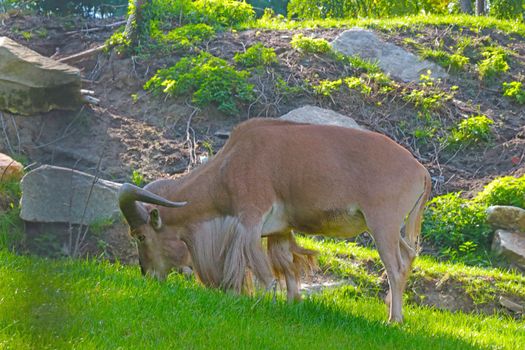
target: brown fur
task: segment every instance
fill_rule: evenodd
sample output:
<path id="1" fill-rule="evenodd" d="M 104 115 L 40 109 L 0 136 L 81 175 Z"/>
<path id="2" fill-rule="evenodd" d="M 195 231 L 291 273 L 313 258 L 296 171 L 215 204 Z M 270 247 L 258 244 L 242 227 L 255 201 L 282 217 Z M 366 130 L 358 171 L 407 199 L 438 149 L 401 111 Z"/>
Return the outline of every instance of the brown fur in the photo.
<path id="1" fill-rule="evenodd" d="M 145 236 L 155 235 L 143 249 L 156 256 L 141 262 L 145 271 L 155 271 L 158 276 L 170 270 L 161 247 L 168 237 L 181 239 L 188 245 L 196 272 L 204 284 L 241 291 L 247 271 L 252 271 L 263 285 L 270 286 L 275 274 L 284 275 L 290 297 L 296 298 L 301 271 L 312 254 L 297 246 L 290 233 L 294 229 L 305 233 L 352 237 L 368 229 L 374 238 L 389 278 L 391 296 L 390 321 L 402 321 L 402 295 L 415 253 L 419 234 L 423 207 L 430 192 L 430 177 L 425 168 L 406 150 L 385 136 L 373 132 L 330 126 L 310 125 L 263 119 L 253 119 L 238 125 L 221 151 L 211 160 L 180 180 L 161 180 L 148 185 L 146 189 L 171 201 L 187 202 L 186 206 L 179 208 L 155 206 L 159 211 L 163 226 L 154 230 L 144 225 L 141 230 Z M 268 255 L 261 247 L 262 236 L 268 236 Z M 400 230 L 406 219 L 406 235 L 402 238 Z"/>

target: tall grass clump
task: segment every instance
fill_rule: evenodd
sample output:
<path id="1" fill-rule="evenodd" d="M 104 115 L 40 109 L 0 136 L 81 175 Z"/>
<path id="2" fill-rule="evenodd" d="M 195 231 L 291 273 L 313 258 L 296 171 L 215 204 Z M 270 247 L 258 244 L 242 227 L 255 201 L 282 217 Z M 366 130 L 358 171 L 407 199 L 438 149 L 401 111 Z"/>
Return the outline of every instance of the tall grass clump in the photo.
<path id="1" fill-rule="evenodd" d="M 23 236 L 23 223 L 19 216 L 20 211 L 19 200 L 21 196 L 20 185 L 18 181 L 9 181 L 5 182 L 0 182 L 0 249 L 14 249 Z"/>

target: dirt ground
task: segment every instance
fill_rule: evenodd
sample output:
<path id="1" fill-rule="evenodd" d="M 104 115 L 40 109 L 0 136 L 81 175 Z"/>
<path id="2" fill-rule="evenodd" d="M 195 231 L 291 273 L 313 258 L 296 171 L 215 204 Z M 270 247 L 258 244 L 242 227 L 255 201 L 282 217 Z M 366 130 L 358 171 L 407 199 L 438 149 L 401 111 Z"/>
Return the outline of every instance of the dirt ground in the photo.
<path id="1" fill-rule="evenodd" d="M 144 56 L 121 58 L 104 53 L 73 63 L 82 72 L 83 88 L 94 91 L 94 96 L 100 100 L 99 105 L 85 105 L 76 112 L 57 111 L 26 117 L 2 114 L 0 152 L 21 155 L 30 170 L 46 163 L 74 168 L 117 182 L 129 181 L 133 171 L 139 172 L 148 181 L 167 176 L 181 176 L 194 166 L 188 145 L 196 145 L 196 155 L 207 155 L 208 151 L 203 142 L 210 143 L 216 152 L 226 141 L 221 133 L 229 131 L 240 121 L 253 117 L 277 117 L 295 108 L 308 104 L 329 108 L 353 118 L 361 125 L 390 136 L 410 150 L 432 173 L 434 195 L 460 190 L 472 194 L 498 175 L 525 175 L 525 107 L 516 105 L 503 98 L 500 89 L 482 84 L 471 74 L 452 75 L 443 85 L 460 85 L 459 92 L 442 113 L 444 124 L 448 125 L 476 111 L 495 120 L 495 137 L 489 144 L 455 153 L 438 152 L 430 145 L 420 145 L 400 127 L 401 121 L 414 119 L 416 111 L 404 101 L 389 99 L 380 105 L 365 99 L 358 94 L 337 94 L 330 100 L 305 92 L 288 99 L 264 89 L 276 72 L 292 85 L 313 77 L 319 79 L 333 79 L 342 75 L 337 66 L 316 55 L 304 56 L 290 48 L 291 31 L 250 30 L 242 32 L 224 32 L 203 46 L 206 50 L 222 58 L 231 59 L 235 54 L 256 41 L 275 48 L 280 65 L 254 83 L 259 95 L 257 103 L 244 107 L 236 117 L 226 116 L 214 108 L 196 109 L 188 98 L 158 98 L 143 90 L 143 85 L 158 69 L 174 64 L 182 56 L 178 51 L 167 57 Z M 46 56 L 61 58 L 102 45 L 114 29 L 101 27 L 117 20 L 95 20 L 17 16 L 2 16 L 0 20 L 0 36 L 7 36 Z M 429 29 L 420 28 L 412 31 L 379 32 L 382 37 L 410 49 L 403 39 L 409 37 L 426 44 L 438 40 L 456 40 L 461 35 L 456 28 L 444 27 Z M 522 80 L 525 73 L 525 40 L 493 31 L 480 31 L 477 38 L 489 37 L 513 52 L 510 75 Z M 131 263 L 136 262 L 135 250 L 121 226 L 105 233 L 105 257 Z M 468 309 L 462 301 L 446 300 L 437 292 L 424 301 L 451 309 Z M 302 32 L 331 40 L 345 29 L 315 29 Z M 29 238 L 35 237 L 48 228 L 34 227 L 28 230 Z M 90 241 L 93 254 L 100 253 L 99 238 Z M 330 277 L 318 275 L 319 283 L 330 282 Z M 61 231 L 63 241 L 67 240 L 67 227 Z M 89 27 L 101 30 L 85 32 Z M 418 286 L 424 291 L 432 286 Z"/>

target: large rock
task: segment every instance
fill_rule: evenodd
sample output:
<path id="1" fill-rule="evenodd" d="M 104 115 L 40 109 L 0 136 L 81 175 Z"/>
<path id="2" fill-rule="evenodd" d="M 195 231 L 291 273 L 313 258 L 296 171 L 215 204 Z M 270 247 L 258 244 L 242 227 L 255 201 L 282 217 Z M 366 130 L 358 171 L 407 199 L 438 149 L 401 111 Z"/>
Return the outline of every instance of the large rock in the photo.
<path id="1" fill-rule="evenodd" d="M 25 47 L 6 37 L 0 37 L 0 109 L 18 114 L 29 115 L 54 109 L 76 109 L 82 101 L 80 93 L 81 83 L 80 73 L 78 69 L 58 62 L 43 56 Z"/>
<path id="2" fill-rule="evenodd" d="M 71 169 L 45 165 L 28 173 L 23 177 L 21 185 L 22 190 L 21 209 L 20 217 L 26 221 L 47 223 L 56 222 L 79 224 L 89 224 L 112 218 L 117 218 L 120 212 L 118 207 L 117 192 L 121 184 L 99 179 L 94 183 L 94 176 Z"/>
<path id="3" fill-rule="evenodd" d="M 280 117 L 279 119 L 300 123 L 304 123 L 326 125 L 332 125 L 365 130 L 365 129 L 357 124 L 354 119 L 331 110 L 321 108 L 315 106 L 307 105 L 302 107 L 295 109 Z"/>
<path id="4" fill-rule="evenodd" d="M 487 221 L 493 228 L 498 229 L 505 229 L 505 230 L 522 232 L 525 240 L 525 210 L 518 207 L 508 206 L 491 206 L 486 210 L 487 216 Z"/>
<path id="5" fill-rule="evenodd" d="M 0 153 L 0 182 L 17 181 L 21 179 L 23 175 L 24 169 L 22 165 L 18 162 L 14 160 L 10 157 L 4 154 Z"/>
<path id="6" fill-rule="evenodd" d="M 352 28 L 340 34 L 331 44 L 333 49 L 343 54 L 352 56 L 357 55 L 364 59 L 378 62 L 379 67 L 385 72 L 390 74 L 394 78 L 406 82 L 416 82 L 420 80 L 420 75 L 425 74 L 429 69 L 432 73 L 432 77 L 437 78 L 443 78 L 447 77 L 447 73 L 439 66 L 427 60 L 422 60 L 415 55 L 394 44 L 383 41 L 372 31 L 359 28 Z"/>
<path id="7" fill-rule="evenodd" d="M 503 230 L 496 230 L 493 241 L 492 246 L 493 251 L 498 255 L 502 255 L 504 256 L 515 265 L 525 271 L 525 238 L 520 234 L 507 231 Z"/>

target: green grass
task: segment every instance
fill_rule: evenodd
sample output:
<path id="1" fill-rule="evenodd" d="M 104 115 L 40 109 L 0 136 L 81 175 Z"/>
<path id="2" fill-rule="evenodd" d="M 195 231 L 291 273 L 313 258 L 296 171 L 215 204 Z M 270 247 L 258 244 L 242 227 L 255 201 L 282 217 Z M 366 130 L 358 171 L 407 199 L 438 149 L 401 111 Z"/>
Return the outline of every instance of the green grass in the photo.
<path id="1" fill-rule="evenodd" d="M 0 348 L 25 349 L 75 348 L 80 349 L 132 348 L 253 349 L 335 349 L 349 348 L 370 349 L 469 349 L 489 348 L 516 349 L 525 342 L 525 330 L 520 322 L 501 316 L 488 317 L 439 311 L 428 308 L 409 306 L 405 310 L 406 322 L 400 326 L 387 324 L 385 305 L 378 298 L 358 297 L 348 288 L 331 289 L 302 303 L 288 305 L 280 297 L 275 305 L 267 298 L 253 308 L 255 298 L 240 297 L 201 287 L 179 276 L 171 276 L 165 284 L 140 277 L 138 268 L 87 261 L 55 260 L 18 256 L 0 250 Z"/>
<path id="2" fill-rule="evenodd" d="M 423 284 L 437 289 L 437 285 L 445 283 L 458 294 L 469 298 L 479 309 L 494 304 L 499 296 L 509 296 L 525 302 L 525 276 L 519 273 L 493 268 L 474 267 L 446 262 L 439 262 L 430 256 L 420 256 L 415 260 L 413 272 L 410 278 L 407 293 L 411 299 L 418 298 L 419 287 Z M 298 237 L 298 242 L 304 247 L 321 252 L 318 258 L 319 266 L 322 270 L 342 278 L 351 279 L 357 287 L 356 291 L 358 295 L 377 296 L 382 287 L 382 280 L 383 266 L 376 250 L 341 241 L 317 241 L 310 238 Z"/>
<path id="3" fill-rule="evenodd" d="M 325 20 L 307 20 L 297 21 L 293 20 L 263 19 L 247 23 L 242 25 L 243 28 L 258 28 L 282 30 L 287 29 L 316 28 L 328 28 L 351 27 L 356 26 L 368 28 L 388 29 L 405 28 L 413 28 L 427 25 L 440 26 L 452 26 L 469 27 L 474 30 L 485 29 L 497 29 L 509 33 L 513 33 L 525 35 L 525 23 L 514 21 L 497 19 L 493 17 L 483 16 L 459 15 L 423 15 L 405 16 L 379 19 L 375 18 L 323 19 Z"/>

